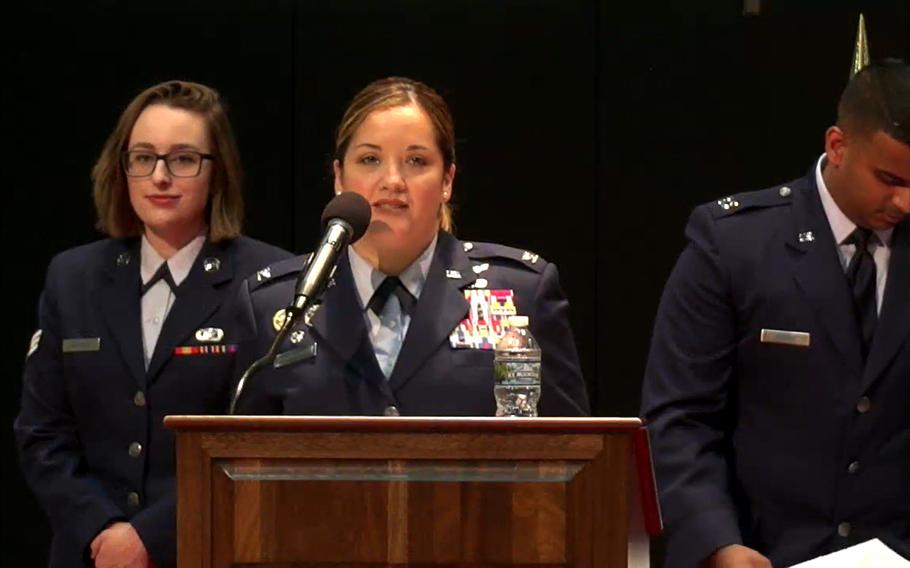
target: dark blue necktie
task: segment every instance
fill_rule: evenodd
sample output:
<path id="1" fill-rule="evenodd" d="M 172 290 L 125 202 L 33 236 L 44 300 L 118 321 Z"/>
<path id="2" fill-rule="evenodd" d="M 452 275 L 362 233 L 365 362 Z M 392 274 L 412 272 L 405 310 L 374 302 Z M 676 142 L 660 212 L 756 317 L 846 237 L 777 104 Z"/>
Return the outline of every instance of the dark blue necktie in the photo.
<path id="1" fill-rule="evenodd" d="M 143 295 L 160 280 L 164 280 L 170 287 L 172 292 L 176 294 L 177 286 L 168 268 L 167 262 L 163 262 L 159 268 L 147 283 L 143 284 L 141 288 L 141 295 Z"/>
<path id="2" fill-rule="evenodd" d="M 385 278 L 376 290 L 368 303 L 367 308 L 372 310 L 378 317 L 381 313 L 390 296 L 393 294 L 398 298 L 402 313 L 410 316 L 413 312 L 417 300 L 403 284 L 398 277 L 391 276 Z"/>
<path id="3" fill-rule="evenodd" d="M 858 228 L 843 242 L 855 245 L 856 249 L 849 263 L 846 274 L 851 287 L 854 304 L 854 308 L 863 344 L 863 359 L 867 358 L 874 335 L 877 322 L 876 285 L 877 276 L 875 263 L 872 255 L 868 249 L 871 239 L 874 243 L 875 235 L 870 229 Z"/>

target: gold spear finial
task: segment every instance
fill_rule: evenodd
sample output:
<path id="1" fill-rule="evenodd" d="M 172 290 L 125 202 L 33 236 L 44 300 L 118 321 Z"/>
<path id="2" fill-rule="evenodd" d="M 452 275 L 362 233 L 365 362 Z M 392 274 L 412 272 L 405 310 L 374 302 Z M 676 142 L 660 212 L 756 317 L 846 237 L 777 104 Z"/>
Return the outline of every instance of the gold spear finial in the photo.
<path id="1" fill-rule="evenodd" d="M 850 74 L 851 78 L 863 68 L 869 64 L 870 58 L 864 16 L 860 13 Z"/>

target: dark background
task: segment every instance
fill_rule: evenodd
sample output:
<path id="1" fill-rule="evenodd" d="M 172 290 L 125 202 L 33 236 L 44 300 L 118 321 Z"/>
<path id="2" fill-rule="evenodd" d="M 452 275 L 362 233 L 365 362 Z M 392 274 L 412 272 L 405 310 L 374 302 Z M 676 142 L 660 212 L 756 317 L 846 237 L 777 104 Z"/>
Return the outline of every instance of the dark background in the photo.
<path id="1" fill-rule="evenodd" d="M 0 559 L 5 566 L 42 566 L 49 536 L 46 522 L 19 475 L 11 426 L 18 409 L 22 360 L 35 325 L 37 300 L 49 258 L 61 250 L 102 237 L 94 231 L 89 170 L 125 104 L 143 88 L 174 77 L 213 85 L 226 97 L 247 172 L 247 234 L 301 253 L 318 239 L 318 216 L 331 194 L 330 155 L 333 130 L 351 96 L 372 79 L 400 74 L 428 82 L 448 99 L 456 119 L 458 166 L 455 187 L 457 235 L 525 247 L 559 264 L 563 286 L 572 303 L 572 322 L 596 415 L 636 415 L 647 347 L 660 290 L 683 243 L 682 230 L 691 207 L 707 200 L 788 180 L 803 175 L 822 151 L 823 130 L 833 122 L 837 97 L 848 77 L 858 13 L 865 12 L 873 57 L 910 55 L 910 4 L 906 0 L 789 2 L 764 0 L 758 14 L 745 14 L 740 2 L 549 0 L 383 0 L 250 0 L 137 3 L 111 0 L 79 4 L 39 2 L 5 12 L 2 25 L 2 186 L 2 370 Z"/>

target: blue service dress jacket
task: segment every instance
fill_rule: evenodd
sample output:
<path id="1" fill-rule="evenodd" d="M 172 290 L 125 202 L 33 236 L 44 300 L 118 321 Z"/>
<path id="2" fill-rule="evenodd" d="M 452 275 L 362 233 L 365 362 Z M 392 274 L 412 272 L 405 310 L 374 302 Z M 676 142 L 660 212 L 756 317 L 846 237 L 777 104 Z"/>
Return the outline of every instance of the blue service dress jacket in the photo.
<path id="1" fill-rule="evenodd" d="M 451 347 L 449 336 L 469 312 L 464 290 L 473 287 L 513 290 L 517 313 L 529 316 L 531 332 L 539 342 L 542 352 L 540 414 L 555 416 L 588 415 L 589 406 L 568 317 L 568 303 L 560 287 L 556 266 L 530 253 L 497 244 L 461 242 L 446 232 L 440 232 L 430 268 L 391 376 L 387 379 L 380 369 L 367 332 L 365 317 L 356 289 L 346 251 L 339 258 L 333 284 L 326 289 L 320 307 L 308 324 L 299 324 L 296 344 L 291 333 L 279 350 L 283 353 L 300 353 L 290 365 L 267 367 L 247 381 L 237 407 L 239 414 L 466 416 L 494 416 L 493 350 Z M 265 353 L 276 335 L 272 320 L 276 312 L 292 302 L 295 282 L 305 256 L 271 266 L 269 278 L 253 277 L 241 288 L 240 313 L 255 339 L 241 346 L 237 368 L 241 370 Z"/>
<path id="2" fill-rule="evenodd" d="M 39 306 L 39 330 L 33 338 L 25 364 L 21 411 L 14 424 L 24 476 L 49 517 L 54 534 L 50 557 L 50 567 L 87 567 L 90 541 L 109 523 L 124 519 L 133 524 L 158 568 L 174 567 L 176 561 L 175 474 L 175 435 L 162 425 L 165 414 L 219 414 L 225 411 L 238 339 L 230 313 L 239 283 L 259 268 L 291 254 L 245 236 L 220 243 L 205 243 L 188 275 L 176 291 L 176 299 L 164 323 L 147 372 L 143 360 L 141 321 L 139 239 L 110 239 L 71 249 L 51 260 Z M 214 335 L 196 331 L 219 328 L 224 336 L 213 342 Z M 176 348 L 191 347 L 186 355 L 174 356 Z"/>
<path id="3" fill-rule="evenodd" d="M 692 567 L 722 545 L 742 543 L 767 555 L 775 566 L 788 566 L 877 536 L 906 556 L 910 550 L 910 219 L 895 227 L 886 287 L 873 344 L 865 364 L 848 284 L 812 173 L 786 185 L 729 197 L 694 209 L 686 229 L 688 244 L 669 278 L 659 307 L 643 389 L 642 413 L 648 422 L 662 507 L 668 534 L 667 566 Z"/>

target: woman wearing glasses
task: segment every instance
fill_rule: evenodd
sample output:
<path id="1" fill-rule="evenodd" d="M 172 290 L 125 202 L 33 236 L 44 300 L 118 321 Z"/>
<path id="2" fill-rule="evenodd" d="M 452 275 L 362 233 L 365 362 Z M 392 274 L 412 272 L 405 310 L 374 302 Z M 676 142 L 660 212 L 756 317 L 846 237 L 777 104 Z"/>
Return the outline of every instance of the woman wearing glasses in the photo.
<path id="1" fill-rule="evenodd" d="M 289 253 L 240 235 L 242 211 L 241 169 L 234 138 L 218 93 L 201 84 L 173 81 L 151 87 L 137 96 L 124 111 L 92 172 L 99 229 L 112 237 L 67 251 L 51 260 L 39 306 L 39 329 L 34 333 L 25 365 L 22 407 L 15 426 L 25 476 L 49 517 L 54 533 L 50 566 L 166 567 L 175 565 L 175 453 L 173 436 L 161 423 L 167 414 L 211 414 L 224 412 L 238 339 L 229 312 L 239 281 Z"/>
<path id="2" fill-rule="evenodd" d="M 289 335 L 280 351 L 288 357 L 249 379 L 236 407 L 240 413 L 261 414 L 469 415 L 490 416 L 495 413 L 492 345 L 507 315 L 528 315 L 531 329 L 542 348 L 540 415 L 576 416 L 590 412 L 568 318 L 568 303 L 560 288 L 555 266 L 528 251 L 495 244 L 459 240 L 452 235 L 451 201 L 456 168 L 453 121 L 445 101 L 427 85 L 399 77 L 373 82 L 357 94 L 344 115 L 336 137 L 334 169 L 335 192 L 357 192 L 371 204 L 372 220 L 365 236 L 340 256 L 334 277 L 317 312 Z M 282 320 L 280 310 L 291 301 L 302 258 L 271 266 L 270 279 L 241 286 L 243 316 L 255 332 L 255 344 L 241 349 L 242 367 L 267 351 Z"/>

